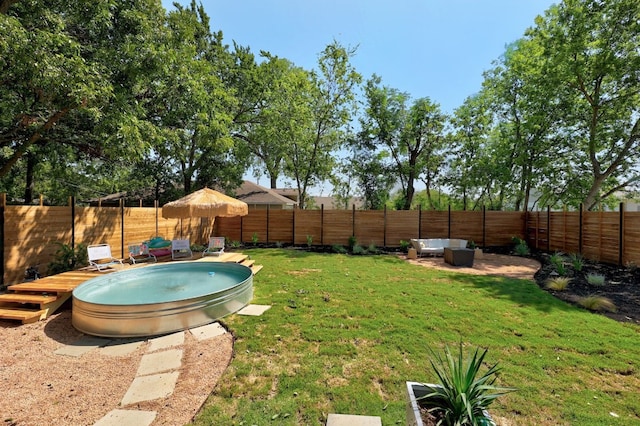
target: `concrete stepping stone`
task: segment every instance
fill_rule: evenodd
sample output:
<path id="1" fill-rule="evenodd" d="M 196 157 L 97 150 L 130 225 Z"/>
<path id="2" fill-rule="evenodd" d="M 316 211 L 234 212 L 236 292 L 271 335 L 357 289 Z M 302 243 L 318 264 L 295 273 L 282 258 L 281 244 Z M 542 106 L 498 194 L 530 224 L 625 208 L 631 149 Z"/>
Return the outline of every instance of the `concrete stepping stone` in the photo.
<path id="1" fill-rule="evenodd" d="M 217 322 L 190 329 L 191 334 L 198 340 L 201 341 L 222 335 L 226 333 L 226 329 L 220 325 L 220 324 Z"/>
<path id="2" fill-rule="evenodd" d="M 237 312 L 237 314 L 241 315 L 254 316 L 260 316 L 269 309 L 272 307 L 269 305 L 263 305 L 249 304 Z"/>
<path id="3" fill-rule="evenodd" d="M 125 356 L 131 354 L 144 344 L 145 342 L 141 340 L 114 340 L 106 346 L 100 348 L 100 354 L 106 356 Z"/>
<path id="4" fill-rule="evenodd" d="M 181 367 L 181 363 L 183 352 L 181 349 L 170 349 L 159 352 L 155 352 L 150 354 L 145 354 L 141 359 L 136 376 L 142 376 L 179 369 Z"/>
<path id="5" fill-rule="evenodd" d="M 121 410 L 112 410 L 94 424 L 94 426 L 118 426 L 127 425 L 146 426 L 151 425 L 158 413 L 154 411 Z"/>
<path id="6" fill-rule="evenodd" d="M 381 418 L 376 416 L 347 415 L 345 414 L 329 414 L 327 419 L 326 426 L 382 426 Z"/>
<path id="7" fill-rule="evenodd" d="M 170 334 L 150 339 L 149 341 L 150 345 L 146 352 L 153 352 L 161 349 L 165 349 L 176 346 L 180 346 L 184 343 L 185 335 L 186 334 L 182 331 Z"/>
<path id="8" fill-rule="evenodd" d="M 84 354 L 92 350 L 106 345 L 110 343 L 111 339 L 100 338 L 93 336 L 84 336 L 69 345 L 66 345 L 56 350 L 54 353 L 58 355 L 70 356 L 75 357 L 79 357 Z"/>
<path id="9" fill-rule="evenodd" d="M 173 372 L 146 376 L 136 377 L 122 399 L 121 405 L 125 406 L 144 401 L 149 401 L 169 396 L 173 393 L 179 375 L 179 371 Z"/>

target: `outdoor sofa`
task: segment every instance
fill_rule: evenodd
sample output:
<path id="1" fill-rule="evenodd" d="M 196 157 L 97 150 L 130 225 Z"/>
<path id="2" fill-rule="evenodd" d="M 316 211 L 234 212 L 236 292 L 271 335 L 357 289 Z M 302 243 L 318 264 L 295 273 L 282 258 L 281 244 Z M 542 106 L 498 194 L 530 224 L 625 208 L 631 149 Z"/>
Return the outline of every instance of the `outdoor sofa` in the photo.
<path id="1" fill-rule="evenodd" d="M 427 255 L 443 255 L 445 248 L 467 248 L 467 240 L 457 239 L 411 239 L 411 244 L 416 250 L 418 256 Z"/>

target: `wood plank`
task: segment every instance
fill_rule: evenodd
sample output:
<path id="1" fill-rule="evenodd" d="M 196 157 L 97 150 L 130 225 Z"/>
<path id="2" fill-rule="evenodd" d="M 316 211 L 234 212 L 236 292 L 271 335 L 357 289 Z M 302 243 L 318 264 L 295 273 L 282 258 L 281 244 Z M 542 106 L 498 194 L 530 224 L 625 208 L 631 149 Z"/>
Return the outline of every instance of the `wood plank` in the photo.
<path id="1" fill-rule="evenodd" d="M 18 320 L 22 321 L 23 324 L 27 324 L 39 321 L 41 317 L 45 312 L 41 310 L 33 310 L 13 308 L 11 310 L 5 307 L 0 309 L 0 319 Z"/>
<path id="2" fill-rule="evenodd" d="M 28 303 L 41 305 L 42 309 L 42 304 L 50 303 L 55 301 L 59 297 L 56 295 L 45 295 L 33 294 L 11 293 L 7 293 L 5 294 L 0 294 L 0 302 L 19 303 L 23 304 Z"/>
<path id="3" fill-rule="evenodd" d="M 263 267 L 263 265 L 253 265 L 251 268 L 253 272 L 253 275 L 256 275 Z"/>

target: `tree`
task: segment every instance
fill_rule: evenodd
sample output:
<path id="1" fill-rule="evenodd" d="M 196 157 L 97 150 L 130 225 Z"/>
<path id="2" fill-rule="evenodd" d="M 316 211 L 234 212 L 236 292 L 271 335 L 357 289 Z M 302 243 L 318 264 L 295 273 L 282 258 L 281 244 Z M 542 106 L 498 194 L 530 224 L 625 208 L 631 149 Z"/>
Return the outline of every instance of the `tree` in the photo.
<path id="1" fill-rule="evenodd" d="M 0 63 L 2 83 L 0 87 L 0 145 L 4 149 L 0 164 L 0 177 L 19 169 L 26 180 L 24 199 L 31 200 L 39 175 L 42 188 L 45 180 L 58 179 L 57 183 L 48 187 L 59 187 L 58 198 L 78 192 L 73 182 L 60 184 L 60 168 L 71 162 L 79 175 L 85 166 L 94 167 L 99 162 L 108 162 L 112 168 L 114 160 L 128 160 L 140 156 L 146 143 L 141 131 L 147 125 L 140 117 L 146 88 L 145 77 L 155 64 L 153 43 L 163 30 L 164 12 L 159 2 L 152 0 L 141 0 L 111 5 L 103 2 L 80 1 L 71 3 L 58 1 L 48 2 L 3 2 L 0 17 Z M 50 163 L 63 159 L 63 163 Z M 59 174 L 47 176 L 45 172 Z"/>
<path id="2" fill-rule="evenodd" d="M 284 171 L 286 176 L 291 177 L 295 182 L 300 195 L 299 206 L 304 209 L 308 202 L 308 191 L 311 186 L 329 177 L 333 169 L 335 160 L 333 153 L 337 150 L 339 142 L 344 138 L 345 127 L 349 122 L 356 107 L 354 90 L 356 85 L 360 83 L 361 77 L 350 64 L 349 59 L 356 51 L 347 49 L 335 42 L 326 47 L 319 57 L 319 72 L 311 72 L 309 76 L 311 84 L 300 89 L 301 95 L 309 100 L 310 112 L 306 122 L 297 122 L 298 128 L 289 127 L 291 137 L 288 141 L 289 147 L 284 159 L 285 165 Z"/>
<path id="3" fill-rule="evenodd" d="M 365 117 L 361 121 L 360 143 L 374 153 L 381 148 L 388 153 L 395 174 L 401 185 L 403 197 L 401 209 L 410 209 L 415 191 L 414 182 L 422 175 L 429 189 L 433 185 L 442 161 L 441 151 L 443 147 L 446 116 L 441 113 L 439 106 L 427 98 L 417 99 L 407 110 L 408 95 L 387 87 L 381 87 L 381 78 L 375 76 L 366 83 L 365 94 L 367 105 Z"/>
<path id="4" fill-rule="evenodd" d="M 594 209 L 600 201 L 620 190 L 632 188 L 640 182 L 640 172 L 637 167 L 640 144 L 640 43 L 640 3 L 633 0 L 565 0 L 558 5 L 551 7 L 544 16 L 536 19 L 536 27 L 527 32 L 527 37 L 542 48 L 544 60 L 541 71 L 546 76 L 548 100 L 565 106 L 562 122 L 563 128 L 559 133 L 567 143 L 568 161 L 564 161 L 566 175 L 564 183 L 564 198 L 576 204 L 581 201 L 587 209 Z"/>

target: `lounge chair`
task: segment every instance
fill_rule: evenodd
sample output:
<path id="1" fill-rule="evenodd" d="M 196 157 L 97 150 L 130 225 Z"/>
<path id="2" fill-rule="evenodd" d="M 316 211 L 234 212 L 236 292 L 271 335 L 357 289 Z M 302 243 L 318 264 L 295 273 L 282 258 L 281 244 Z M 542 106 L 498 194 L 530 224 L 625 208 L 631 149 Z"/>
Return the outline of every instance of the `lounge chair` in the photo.
<path id="1" fill-rule="evenodd" d="M 172 260 L 183 258 L 192 258 L 193 254 L 190 248 L 190 241 L 187 239 L 179 239 L 175 240 L 172 240 L 171 247 Z"/>
<path id="2" fill-rule="evenodd" d="M 87 250 L 88 258 L 90 266 L 95 267 L 97 270 L 102 272 L 115 265 L 123 265 L 122 260 L 114 258 L 111 253 L 110 244 L 98 244 L 96 245 L 88 245 Z"/>
<path id="3" fill-rule="evenodd" d="M 214 255 L 219 256 L 224 253 L 225 243 L 225 237 L 209 237 L 209 244 L 207 248 L 203 252 L 203 257 L 209 255 Z"/>
<path id="4" fill-rule="evenodd" d="M 132 244 L 128 246 L 129 250 L 129 259 L 132 264 L 149 261 L 157 262 L 156 256 L 149 252 L 149 247 L 145 242 L 141 243 Z"/>

